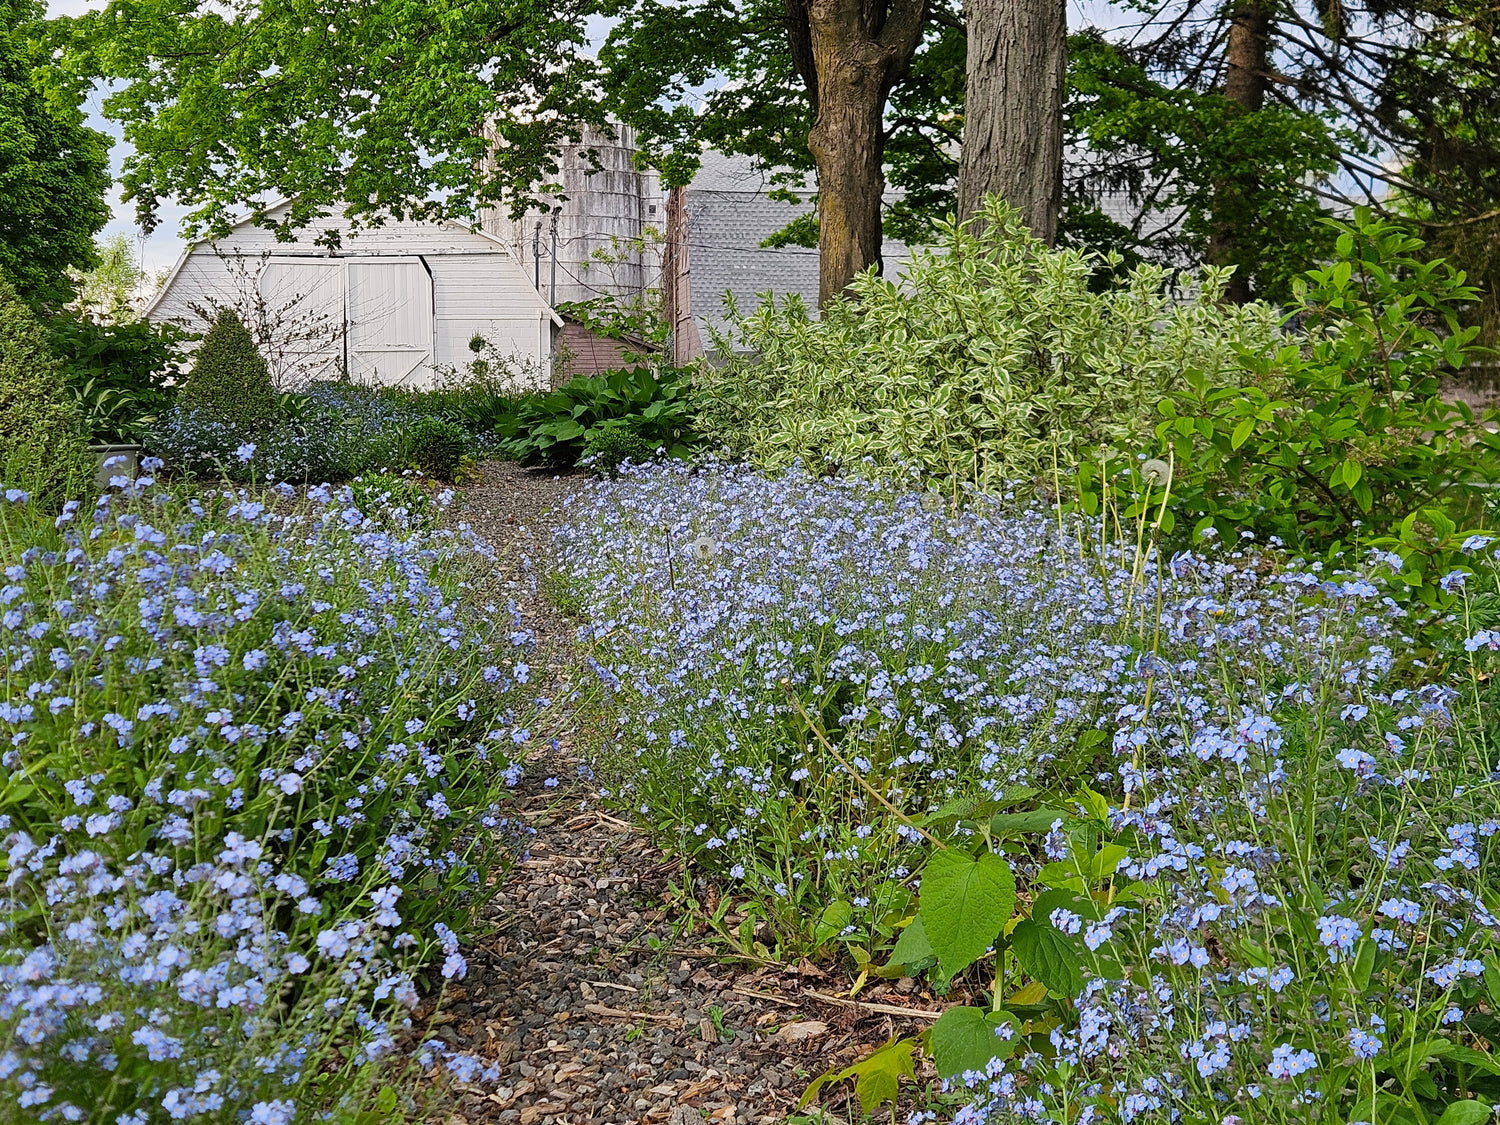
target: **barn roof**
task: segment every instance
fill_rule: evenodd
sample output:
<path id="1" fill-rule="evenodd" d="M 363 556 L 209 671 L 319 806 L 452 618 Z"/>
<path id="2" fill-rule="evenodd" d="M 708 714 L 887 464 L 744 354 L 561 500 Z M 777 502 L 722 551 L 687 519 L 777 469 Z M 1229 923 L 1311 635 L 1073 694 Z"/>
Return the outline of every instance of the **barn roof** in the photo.
<path id="1" fill-rule="evenodd" d="M 700 325 L 721 330 L 726 326 L 724 300 L 727 291 L 743 313 L 755 308 L 762 294 L 772 292 L 779 298 L 796 293 L 814 310 L 819 297 L 819 258 L 817 248 L 790 246 L 771 248 L 760 245 L 796 218 L 813 210 L 810 198 L 796 204 L 769 197 L 776 188 L 769 171 L 757 169 L 750 158 L 709 151 L 703 154 L 701 169 L 686 189 L 688 253 L 692 278 L 690 312 Z M 887 239 L 882 251 L 888 272 L 911 255 L 905 244 Z M 888 193 L 887 200 L 899 199 L 899 193 Z M 804 190 L 812 191 L 804 180 Z"/>

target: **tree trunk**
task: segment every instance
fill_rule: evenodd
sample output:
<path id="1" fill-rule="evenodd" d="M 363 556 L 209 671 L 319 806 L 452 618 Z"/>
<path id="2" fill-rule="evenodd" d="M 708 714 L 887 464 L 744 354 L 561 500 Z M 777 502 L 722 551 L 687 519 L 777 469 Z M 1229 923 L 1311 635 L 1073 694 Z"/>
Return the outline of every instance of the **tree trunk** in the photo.
<path id="1" fill-rule="evenodd" d="M 1067 33 L 1065 0 L 970 0 L 967 6 L 967 62 L 963 138 L 958 185 L 959 217 L 971 218 L 987 194 L 996 194 L 1018 209 L 1030 230 L 1050 246 L 1055 240 L 1062 195 L 1063 110 Z"/>
<path id="2" fill-rule="evenodd" d="M 1268 9 L 1256 0 L 1245 0 L 1236 5 L 1231 14 L 1225 54 L 1226 70 L 1223 94 L 1237 113 L 1251 113 L 1263 107 L 1268 85 L 1268 61 L 1271 21 Z M 1207 257 L 1214 265 L 1238 266 L 1225 291 L 1227 300 L 1242 304 L 1252 299 L 1250 278 L 1244 263 L 1238 261 L 1237 219 L 1232 210 L 1239 210 L 1238 221 L 1243 221 L 1245 207 L 1234 208 L 1231 201 L 1253 197 L 1258 186 L 1252 177 L 1249 182 L 1218 184 L 1217 195 L 1222 205 L 1213 217 Z"/>
<path id="3" fill-rule="evenodd" d="M 881 263 L 884 133 L 883 110 L 892 87 L 907 74 L 926 14 L 926 0 L 785 0 L 784 9 L 793 58 L 807 85 L 815 116 L 807 141 L 818 171 L 820 307 L 843 292 L 857 273 Z"/>

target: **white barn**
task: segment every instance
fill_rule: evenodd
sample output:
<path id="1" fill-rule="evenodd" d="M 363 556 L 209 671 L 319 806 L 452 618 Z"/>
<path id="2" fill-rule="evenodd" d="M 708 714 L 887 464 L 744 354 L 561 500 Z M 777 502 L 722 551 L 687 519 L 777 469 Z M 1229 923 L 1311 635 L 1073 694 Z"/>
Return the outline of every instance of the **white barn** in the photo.
<path id="1" fill-rule="evenodd" d="M 545 386 L 549 377 L 553 336 L 563 325 L 508 247 L 494 235 L 451 222 L 430 223 L 388 220 L 382 227 L 354 230 L 344 217 L 331 214 L 300 229 L 294 242 L 279 242 L 272 232 L 245 219 L 218 241 L 202 241 L 188 247 L 143 313 L 148 321 L 175 323 L 199 332 L 221 307 L 234 308 L 252 331 L 282 389 L 346 373 L 354 381 L 419 388 L 432 385 L 442 371 L 461 368 L 475 358 L 471 343 L 477 336 L 486 342 L 488 356 L 513 358 L 534 385 Z M 330 228 L 340 231 L 340 247 L 333 251 L 315 241 Z M 285 203 L 269 212 L 274 218 L 289 205 Z"/>

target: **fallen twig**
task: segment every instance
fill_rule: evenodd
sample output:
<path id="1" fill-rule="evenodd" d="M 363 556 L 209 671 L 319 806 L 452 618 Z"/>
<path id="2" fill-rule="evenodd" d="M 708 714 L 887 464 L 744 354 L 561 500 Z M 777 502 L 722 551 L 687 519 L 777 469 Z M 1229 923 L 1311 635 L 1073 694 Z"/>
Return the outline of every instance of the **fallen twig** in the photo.
<path id="1" fill-rule="evenodd" d="M 942 1012 L 908 1008 L 885 1004 L 859 1001 L 817 992 L 811 989 L 805 989 L 804 995 L 813 997 L 819 1000 L 838 1005 L 858 1008 L 881 1014 L 896 1016 L 935 1020 L 941 1017 Z"/>
<path id="2" fill-rule="evenodd" d="M 938 1019 L 943 1013 L 849 999 L 822 993 L 806 988 L 801 996 L 841 1006 L 853 1007 L 879 1014 L 933 1020 Z M 730 990 L 736 994 L 795 1008 L 806 1008 L 806 1000 L 786 997 L 738 988 Z"/>
<path id="3" fill-rule="evenodd" d="M 647 1020 L 670 1023 L 682 1026 L 683 1021 L 680 1017 L 666 1014 L 627 1011 L 600 1004 L 586 1004 L 584 1010 L 591 1014 L 633 1020 Z"/>

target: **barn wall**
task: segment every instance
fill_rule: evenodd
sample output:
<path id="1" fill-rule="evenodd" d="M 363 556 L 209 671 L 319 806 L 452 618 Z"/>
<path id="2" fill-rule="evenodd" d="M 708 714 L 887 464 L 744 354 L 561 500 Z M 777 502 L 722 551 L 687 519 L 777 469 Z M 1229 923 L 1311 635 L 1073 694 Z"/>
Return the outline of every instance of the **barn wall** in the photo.
<path id="1" fill-rule="evenodd" d="M 246 223 L 215 244 L 196 245 L 147 313 L 150 320 L 179 322 L 199 331 L 205 326 L 192 312 L 191 305 L 216 303 L 246 310 L 253 306 L 262 269 L 273 260 L 277 266 L 276 294 L 294 292 L 299 261 L 324 270 L 334 263 L 354 263 L 372 256 L 422 262 L 430 279 L 432 366 L 404 380 L 408 386 L 430 384 L 442 368 L 460 368 L 474 358 L 468 343 L 477 333 L 503 354 L 514 354 L 528 363 L 542 386 L 547 381 L 551 352 L 551 316 L 514 260 L 490 238 L 452 225 L 391 222 L 382 228 L 351 232 L 345 219 L 327 217 L 310 225 L 294 243 L 278 242 L 272 232 Z M 321 231 L 338 228 L 343 236 L 341 249 L 333 254 L 313 243 Z M 409 317 L 394 309 L 392 332 L 399 335 Z M 360 333 L 362 348 L 371 344 L 370 333 Z M 327 378 L 326 361 L 315 374 Z"/>
<path id="2" fill-rule="evenodd" d="M 501 354 L 515 356 L 536 371 L 538 385 L 545 385 L 550 358 L 545 327 L 549 323 L 524 279 L 517 281 L 515 264 L 493 248 L 488 254 L 433 256 L 426 260 L 433 276 L 434 290 L 436 351 L 435 361 L 439 368 L 460 368 L 474 357 L 468 343 L 477 334 Z"/>
<path id="3" fill-rule="evenodd" d="M 241 290 L 248 282 L 231 269 L 231 263 L 222 260 L 206 248 L 195 248 L 189 255 L 167 290 L 151 310 L 148 318 L 154 321 L 175 323 L 201 331 L 205 326 L 192 306 L 207 306 L 213 302 L 233 306 Z"/>

